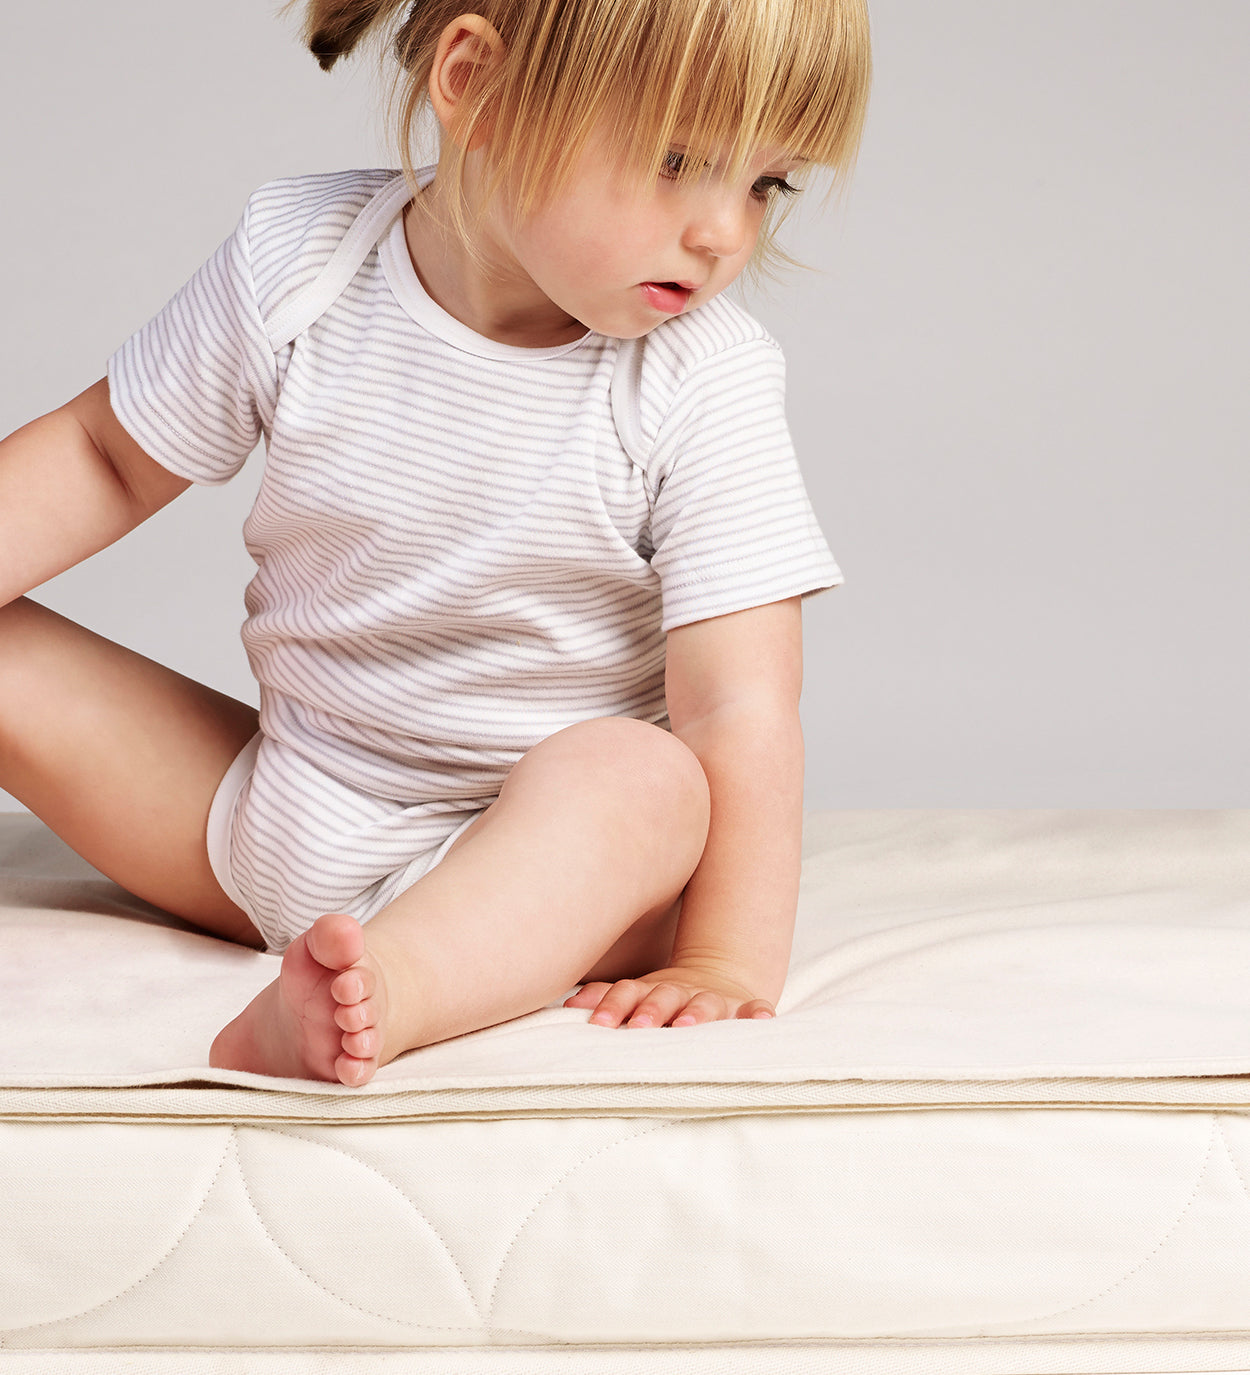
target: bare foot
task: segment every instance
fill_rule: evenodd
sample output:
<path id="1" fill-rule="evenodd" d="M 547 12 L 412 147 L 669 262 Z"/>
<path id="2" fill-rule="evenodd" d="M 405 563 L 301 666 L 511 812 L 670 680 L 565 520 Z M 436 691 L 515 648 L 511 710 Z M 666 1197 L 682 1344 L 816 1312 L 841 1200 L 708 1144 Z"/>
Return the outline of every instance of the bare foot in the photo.
<path id="1" fill-rule="evenodd" d="M 210 1066 L 275 1076 L 333 1081 L 356 1087 L 370 1081 L 380 1064 L 388 1008 L 385 981 L 376 960 L 366 950 L 363 930 L 355 919 L 345 914 L 323 915 L 284 952 L 279 978 L 268 986 L 215 1038 L 210 1053 Z"/>

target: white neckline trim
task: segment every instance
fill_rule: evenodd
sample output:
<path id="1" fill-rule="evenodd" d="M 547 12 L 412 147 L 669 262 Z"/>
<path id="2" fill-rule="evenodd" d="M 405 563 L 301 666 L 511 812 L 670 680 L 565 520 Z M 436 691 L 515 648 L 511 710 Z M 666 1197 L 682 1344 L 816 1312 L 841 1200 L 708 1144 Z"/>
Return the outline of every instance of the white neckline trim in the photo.
<path id="1" fill-rule="evenodd" d="M 462 351 L 481 357 L 515 362 L 536 361 L 562 356 L 581 347 L 594 336 L 593 330 L 565 345 L 543 348 L 532 348 L 507 344 L 480 334 L 446 311 L 428 294 L 413 265 L 406 240 L 403 212 L 409 202 L 405 202 L 390 228 L 383 236 L 377 249 L 387 282 L 397 301 L 416 323 L 438 338 Z M 433 178 L 434 168 L 422 168 L 418 174 L 418 186 L 424 188 Z"/>

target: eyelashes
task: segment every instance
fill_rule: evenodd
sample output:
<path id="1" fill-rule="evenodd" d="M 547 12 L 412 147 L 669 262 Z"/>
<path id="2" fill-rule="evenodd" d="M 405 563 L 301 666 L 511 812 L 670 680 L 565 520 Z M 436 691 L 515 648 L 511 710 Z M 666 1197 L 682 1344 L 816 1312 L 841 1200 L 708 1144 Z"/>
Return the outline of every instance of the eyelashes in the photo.
<path id="1" fill-rule="evenodd" d="M 676 179 L 682 175 L 687 155 L 670 150 L 664 154 L 660 174 L 670 179 Z"/>
<path id="2" fill-rule="evenodd" d="M 761 178 L 754 183 L 752 194 L 766 200 L 772 193 L 778 193 L 785 197 L 795 196 L 801 193 L 801 188 L 791 184 L 783 177 L 766 176 Z"/>
<path id="3" fill-rule="evenodd" d="M 790 184 L 784 177 L 772 176 L 762 176 L 753 183 L 751 194 L 753 198 L 766 201 L 776 194 L 786 197 L 798 195 L 802 188 Z M 682 177 L 687 159 L 687 154 L 671 150 L 664 155 L 660 175 L 669 180 L 676 180 Z"/>

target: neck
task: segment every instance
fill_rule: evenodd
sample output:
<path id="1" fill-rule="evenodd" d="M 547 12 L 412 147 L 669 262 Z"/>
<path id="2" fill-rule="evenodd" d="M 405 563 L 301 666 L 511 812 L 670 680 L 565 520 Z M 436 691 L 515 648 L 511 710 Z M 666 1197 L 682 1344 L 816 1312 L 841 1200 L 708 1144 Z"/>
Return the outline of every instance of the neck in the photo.
<path id="1" fill-rule="evenodd" d="M 466 175 L 466 219 L 483 225 L 473 254 L 455 229 L 447 194 L 447 179 L 436 177 L 405 211 L 404 226 L 409 255 L 425 291 L 443 310 L 485 338 L 517 347 L 552 347 L 571 342 L 587 333 L 585 327 L 562 310 L 543 293 L 511 254 L 494 216 L 479 214 L 476 180 Z"/>

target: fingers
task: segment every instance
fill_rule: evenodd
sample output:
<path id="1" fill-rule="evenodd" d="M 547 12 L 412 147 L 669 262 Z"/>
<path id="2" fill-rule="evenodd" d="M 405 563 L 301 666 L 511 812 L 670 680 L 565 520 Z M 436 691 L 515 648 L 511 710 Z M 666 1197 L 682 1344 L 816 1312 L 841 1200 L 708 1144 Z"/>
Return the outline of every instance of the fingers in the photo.
<path id="1" fill-rule="evenodd" d="M 672 986 L 655 985 L 639 980 L 621 980 L 609 986 L 607 992 L 599 999 L 598 1004 L 590 1019 L 592 1024 L 613 1027 L 619 1026 L 641 1012 L 650 997 L 663 996 L 661 991 Z M 653 1019 L 630 1024 L 643 1025 L 658 1025 Z M 652 1002 L 652 1015 L 656 1004 Z"/>
<path id="2" fill-rule="evenodd" d="M 698 992 L 692 997 L 689 989 L 679 985 L 663 984 L 656 985 L 636 1007 L 626 1024 L 632 1027 L 664 1026 L 669 1024 L 692 1025 L 698 1022 L 724 1019 L 729 1015 L 727 1002 L 722 995 L 708 991 Z"/>
<path id="3" fill-rule="evenodd" d="M 596 982 L 587 984 L 564 1002 L 563 1006 L 580 1008 L 595 1007 L 603 996 L 613 986 L 605 982 Z"/>
<path id="4" fill-rule="evenodd" d="M 588 984 L 565 1001 L 564 1007 L 593 1009 L 589 1022 L 599 1026 L 639 1028 L 667 1026 L 683 1027 L 734 1017 L 774 1016 L 772 1006 L 764 1000 L 755 1000 L 739 1006 L 714 990 L 693 990 L 688 986 L 664 982 L 652 984 L 644 980 L 622 980 L 612 984 L 601 982 Z"/>

